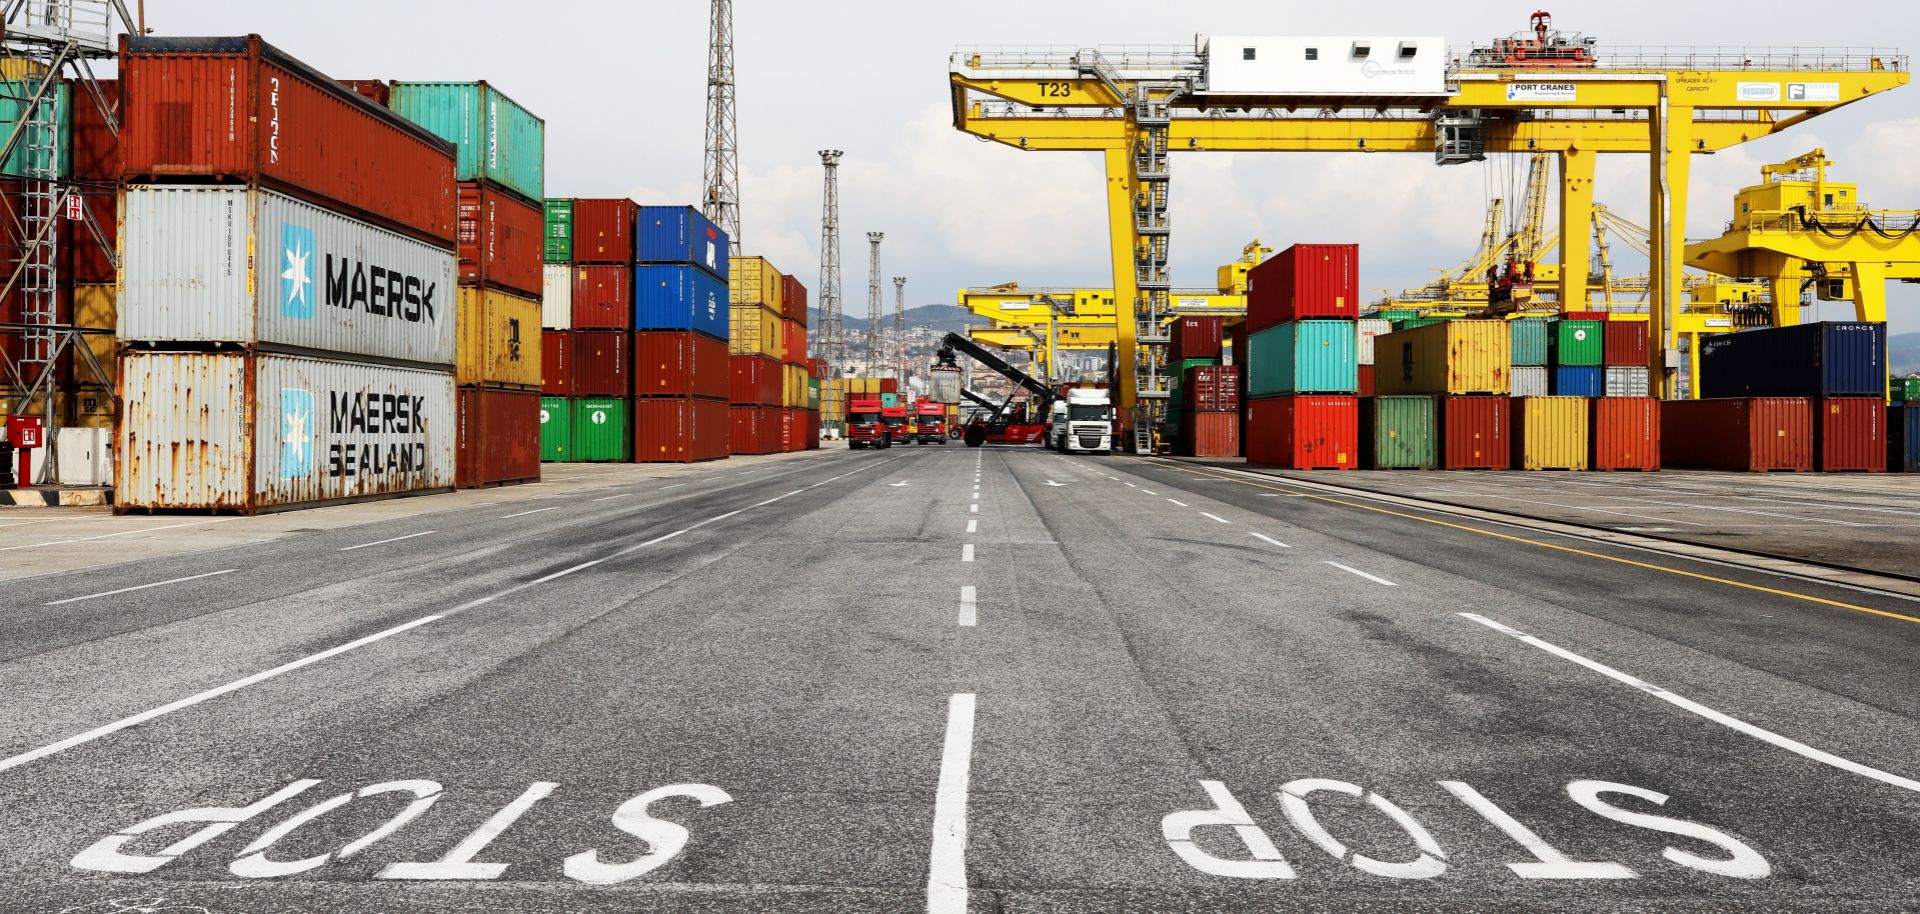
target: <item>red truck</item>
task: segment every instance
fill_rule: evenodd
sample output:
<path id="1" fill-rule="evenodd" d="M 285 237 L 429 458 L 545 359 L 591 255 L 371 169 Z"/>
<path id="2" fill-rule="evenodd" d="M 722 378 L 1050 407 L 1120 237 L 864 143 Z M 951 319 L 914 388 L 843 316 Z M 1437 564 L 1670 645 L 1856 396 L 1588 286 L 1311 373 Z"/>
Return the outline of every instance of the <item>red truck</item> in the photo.
<path id="1" fill-rule="evenodd" d="M 947 439 L 946 408 L 944 404 L 922 401 L 915 405 L 914 425 L 912 438 L 919 444 L 944 444 Z"/>
<path id="2" fill-rule="evenodd" d="M 878 398 L 850 400 L 847 412 L 847 433 L 850 449 L 887 448 L 891 446 L 893 434 L 883 420 L 884 407 Z"/>

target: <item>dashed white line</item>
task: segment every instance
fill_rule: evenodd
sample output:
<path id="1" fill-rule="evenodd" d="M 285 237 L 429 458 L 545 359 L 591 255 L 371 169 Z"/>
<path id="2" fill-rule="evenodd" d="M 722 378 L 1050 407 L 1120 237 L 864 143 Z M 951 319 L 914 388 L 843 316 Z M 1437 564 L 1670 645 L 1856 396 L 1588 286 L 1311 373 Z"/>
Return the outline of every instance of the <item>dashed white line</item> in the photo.
<path id="1" fill-rule="evenodd" d="M 980 494 L 978 492 L 974 492 L 971 496 L 972 500 L 977 500 L 980 498 Z"/>
<path id="2" fill-rule="evenodd" d="M 1157 496 L 1157 493 L 1151 490 L 1141 489 L 1142 492 L 1151 496 Z"/>
<path id="3" fill-rule="evenodd" d="M 1817 762 L 1910 791 L 1920 792 L 1920 781 L 1897 775 L 1834 755 L 1736 718 L 1676 694 L 1626 673 L 1512 628 L 1481 615 L 1463 612 L 1459 615 L 1559 657 L 1575 663 L 1683 709 L 1732 729 Z"/>
<path id="4" fill-rule="evenodd" d="M 951 696 L 935 801 L 927 892 L 927 914 L 968 914 L 969 890 L 965 861 L 970 764 L 976 701 L 973 693 L 962 693 Z"/>
<path id="5" fill-rule="evenodd" d="M 1212 519 L 1221 524 L 1229 524 L 1230 522 L 1223 518 L 1207 512 L 1199 512 L 1203 516 Z"/>
<path id="6" fill-rule="evenodd" d="M 972 627 L 976 626 L 977 610 L 977 594 L 975 586 L 967 585 L 961 588 L 960 604 L 957 622 L 961 627 Z"/>
<path id="7" fill-rule="evenodd" d="M 977 533 L 978 520 L 969 520 L 966 530 L 967 533 Z"/>
<path id="8" fill-rule="evenodd" d="M 680 487 L 688 484 L 685 483 L 680 483 L 676 484 L 668 485 L 662 487 L 662 491 L 673 488 Z"/>
<path id="9" fill-rule="evenodd" d="M 1287 544 L 1257 532 L 1251 532 L 1250 535 L 1265 542 L 1280 548 L 1293 548 Z"/>
<path id="10" fill-rule="evenodd" d="M 42 604 L 46 606 L 57 606 L 142 590 L 167 585 L 233 573 L 237 568 L 218 571 L 178 578 L 129 587 L 93 594 L 54 601 Z"/>
<path id="11" fill-rule="evenodd" d="M 963 544 L 962 557 L 961 562 L 974 562 L 974 544 Z"/>
<path id="12" fill-rule="evenodd" d="M 978 513 L 979 508 L 979 504 L 973 504 L 969 506 L 970 508 L 970 513 Z"/>
<path id="13" fill-rule="evenodd" d="M 1393 582 L 1385 579 L 1337 562 L 1328 561 L 1324 563 L 1385 586 L 1398 586 Z"/>
<path id="14" fill-rule="evenodd" d="M 1185 503 L 1184 503 L 1172 498 L 1167 498 L 1166 500 L 1175 505 L 1181 507 L 1190 507 Z"/>
<path id="15" fill-rule="evenodd" d="M 1139 487 L 1130 482 L 1123 483 L 1129 487 L 1137 488 Z"/>
<path id="16" fill-rule="evenodd" d="M 510 519 L 540 513 L 557 509 L 560 506 L 548 506 L 550 507 L 536 509 L 503 516 L 499 519 Z"/>
<path id="17" fill-rule="evenodd" d="M 429 535 L 437 531 L 429 530 L 403 536 L 341 548 L 336 551 L 352 551 Z"/>
<path id="18" fill-rule="evenodd" d="M 635 493 L 623 493 L 604 497 L 592 499 L 593 502 L 599 502 L 630 497 Z"/>

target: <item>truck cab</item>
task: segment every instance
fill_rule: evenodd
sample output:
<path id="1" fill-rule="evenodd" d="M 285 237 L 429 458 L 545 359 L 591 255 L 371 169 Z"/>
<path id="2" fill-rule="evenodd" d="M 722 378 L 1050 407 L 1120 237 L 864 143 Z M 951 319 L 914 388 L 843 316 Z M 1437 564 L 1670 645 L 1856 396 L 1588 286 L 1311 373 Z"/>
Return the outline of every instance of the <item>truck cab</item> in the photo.
<path id="1" fill-rule="evenodd" d="M 1110 453 L 1113 448 L 1113 410 L 1106 390 L 1098 389 L 1076 389 L 1068 390 L 1065 398 L 1055 401 L 1051 410 L 1048 445 L 1053 449 L 1065 453 L 1085 452 L 1096 453 Z"/>
<path id="2" fill-rule="evenodd" d="M 946 408 L 942 403 L 920 403 L 915 408 L 914 426 L 913 431 L 915 440 L 921 444 L 944 444 L 947 439 Z"/>
<path id="3" fill-rule="evenodd" d="M 879 399 L 855 399 L 850 401 L 847 410 L 847 434 L 850 449 L 886 448 L 891 445 L 892 436 L 884 422 L 882 415 L 884 407 Z"/>
<path id="4" fill-rule="evenodd" d="M 908 428 L 909 424 L 908 407 L 903 405 L 881 407 L 881 422 L 888 440 L 888 445 L 906 440 L 909 434 Z"/>

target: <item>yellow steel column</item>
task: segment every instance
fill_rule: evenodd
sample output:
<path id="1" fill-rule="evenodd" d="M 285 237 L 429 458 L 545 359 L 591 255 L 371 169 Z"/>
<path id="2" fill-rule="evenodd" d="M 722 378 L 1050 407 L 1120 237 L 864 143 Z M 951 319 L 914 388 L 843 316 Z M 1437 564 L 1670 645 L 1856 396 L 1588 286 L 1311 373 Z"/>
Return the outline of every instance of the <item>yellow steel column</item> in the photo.
<path id="1" fill-rule="evenodd" d="M 1859 321 L 1886 322 L 1886 299 L 1887 265 L 1883 262 L 1855 262 L 1848 263 L 1852 273 L 1855 319 Z"/>
<path id="2" fill-rule="evenodd" d="M 1592 232 L 1595 154 L 1579 148 L 1569 148 L 1559 153 L 1560 185 L 1559 202 L 1560 265 L 1559 298 L 1563 312 L 1587 310 L 1588 279 L 1591 268 L 1591 246 L 1589 240 Z"/>
<path id="3" fill-rule="evenodd" d="M 1694 136 L 1692 107 L 1671 104 L 1666 97 L 1667 85 L 1662 82 L 1660 103 L 1651 111 L 1650 199 L 1651 247 L 1649 310 L 1649 375 L 1651 391 L 1655 396 L 1672 397 L 1675 385 L 1666 368 L 1665 353 L 1679 344 L 1674 330 L 1683 297 L 1687 187 Z M 1697 386 L 1689 392 L 1697 398 Z"/>
<path id="4" fill-rule="evenodd" d="M 1800 296 L 1803 277 L 1794 273 L 1783 258 L 1769 253 L 1761 253 L 1755 259 L 1779 262 L 1777 266 L 1767 274 L 1770 295 L 1771 326 L 1791 326 L 1801 322 Z"/>
<path id="5" fill-rule="evenodd" d="M 1131 434 L 1137 393 L 1135 303 L 1139 296 L 1135 268 L 1135 252 L 1139 240 L 1134 213 L 1135 185 L 1130 154 L 1135 131 L 1129 129 L 1125 145 L 1104 150 L 1114 297 L 1116 349 L 1115 354 L 1116 376 L 1112 381 L 1119 389 L 1108 393 L 1127 432 Z"/>

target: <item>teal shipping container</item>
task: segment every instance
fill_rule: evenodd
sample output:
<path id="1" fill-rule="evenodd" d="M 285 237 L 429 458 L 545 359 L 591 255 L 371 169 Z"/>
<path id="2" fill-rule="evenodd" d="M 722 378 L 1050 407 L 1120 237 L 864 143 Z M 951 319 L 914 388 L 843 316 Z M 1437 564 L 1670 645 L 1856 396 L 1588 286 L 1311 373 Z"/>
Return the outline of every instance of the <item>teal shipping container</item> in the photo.
<path id="1" fill-rule="evenodd" d="M 489 181 L 535 202 L 544 201 L 544 122 L 484 81 L 476 82 L 392 82 L 390 108 L 457 146 L 456 179 L 462 181 Z"/>
<path id="2" fill-rule="evenodd" d="M 1363 465 L 1372 469 L 1435 469 L 1437 465 L 1437 441 L 1436 398 L 1431 396 L 1404 395 L 1361 398 L 1361 436 Z"/>
<path id="3" fill-rule="evenodd" d="M 1249 337 L 1248 392 L 1253 398 L 1303 393 L 1356 394 L 1359 382 L 1356 324 L 1350 320 L 1314 319 L 1279 324 L 1257 331 Z"/>
<path id="4" fill-rule="evenodd" d="M 1553 322 L 1549 335 L 1552 364 L 1556 366 L 1583 367 L 1588 366 L 1600 366 L 1604 364 L 1604 322 L 1591 320 L 1558 320 Z"/>
<path id="5" fill-rule="evenodd" d="M 70 178 L 72 171 L 72 94 L 70 84 L 63 81 L 42 103 L 36 118 L 40 123 L 53 122 L 58 135 L 59 159 L 55 177 Z M 23 130 L 0 170 L 6 178 L 33 177 L 29 172 L 29 164 L 44 170 L 50 158 L 43 145 L 54 137 L 40 136 L 36 138 L 30 130 Z M 39 87 L 39 81 L 0 81 L 0 137 L 12 134 L 28 109 L 28 102 Z M 29 149 L 30 140 L 37 140 L 35 149 Z M 85 104 L 94 105 L 89 97 Z"/>
<path id="6" fill-rule="evenodd" d="M 888 408 L 900 406 L 900 399 L 898 393 L 882 393 L 880 396 L 882 406 Z"/>
<path id="7" fill-rule="evenodd" d="M 1549 362 L 1549 322 L 1543 318 L 1523 318 L 1510 321 L 1511 333 L 1511 358 L 1513 366 L 1546 366 Z"/>

